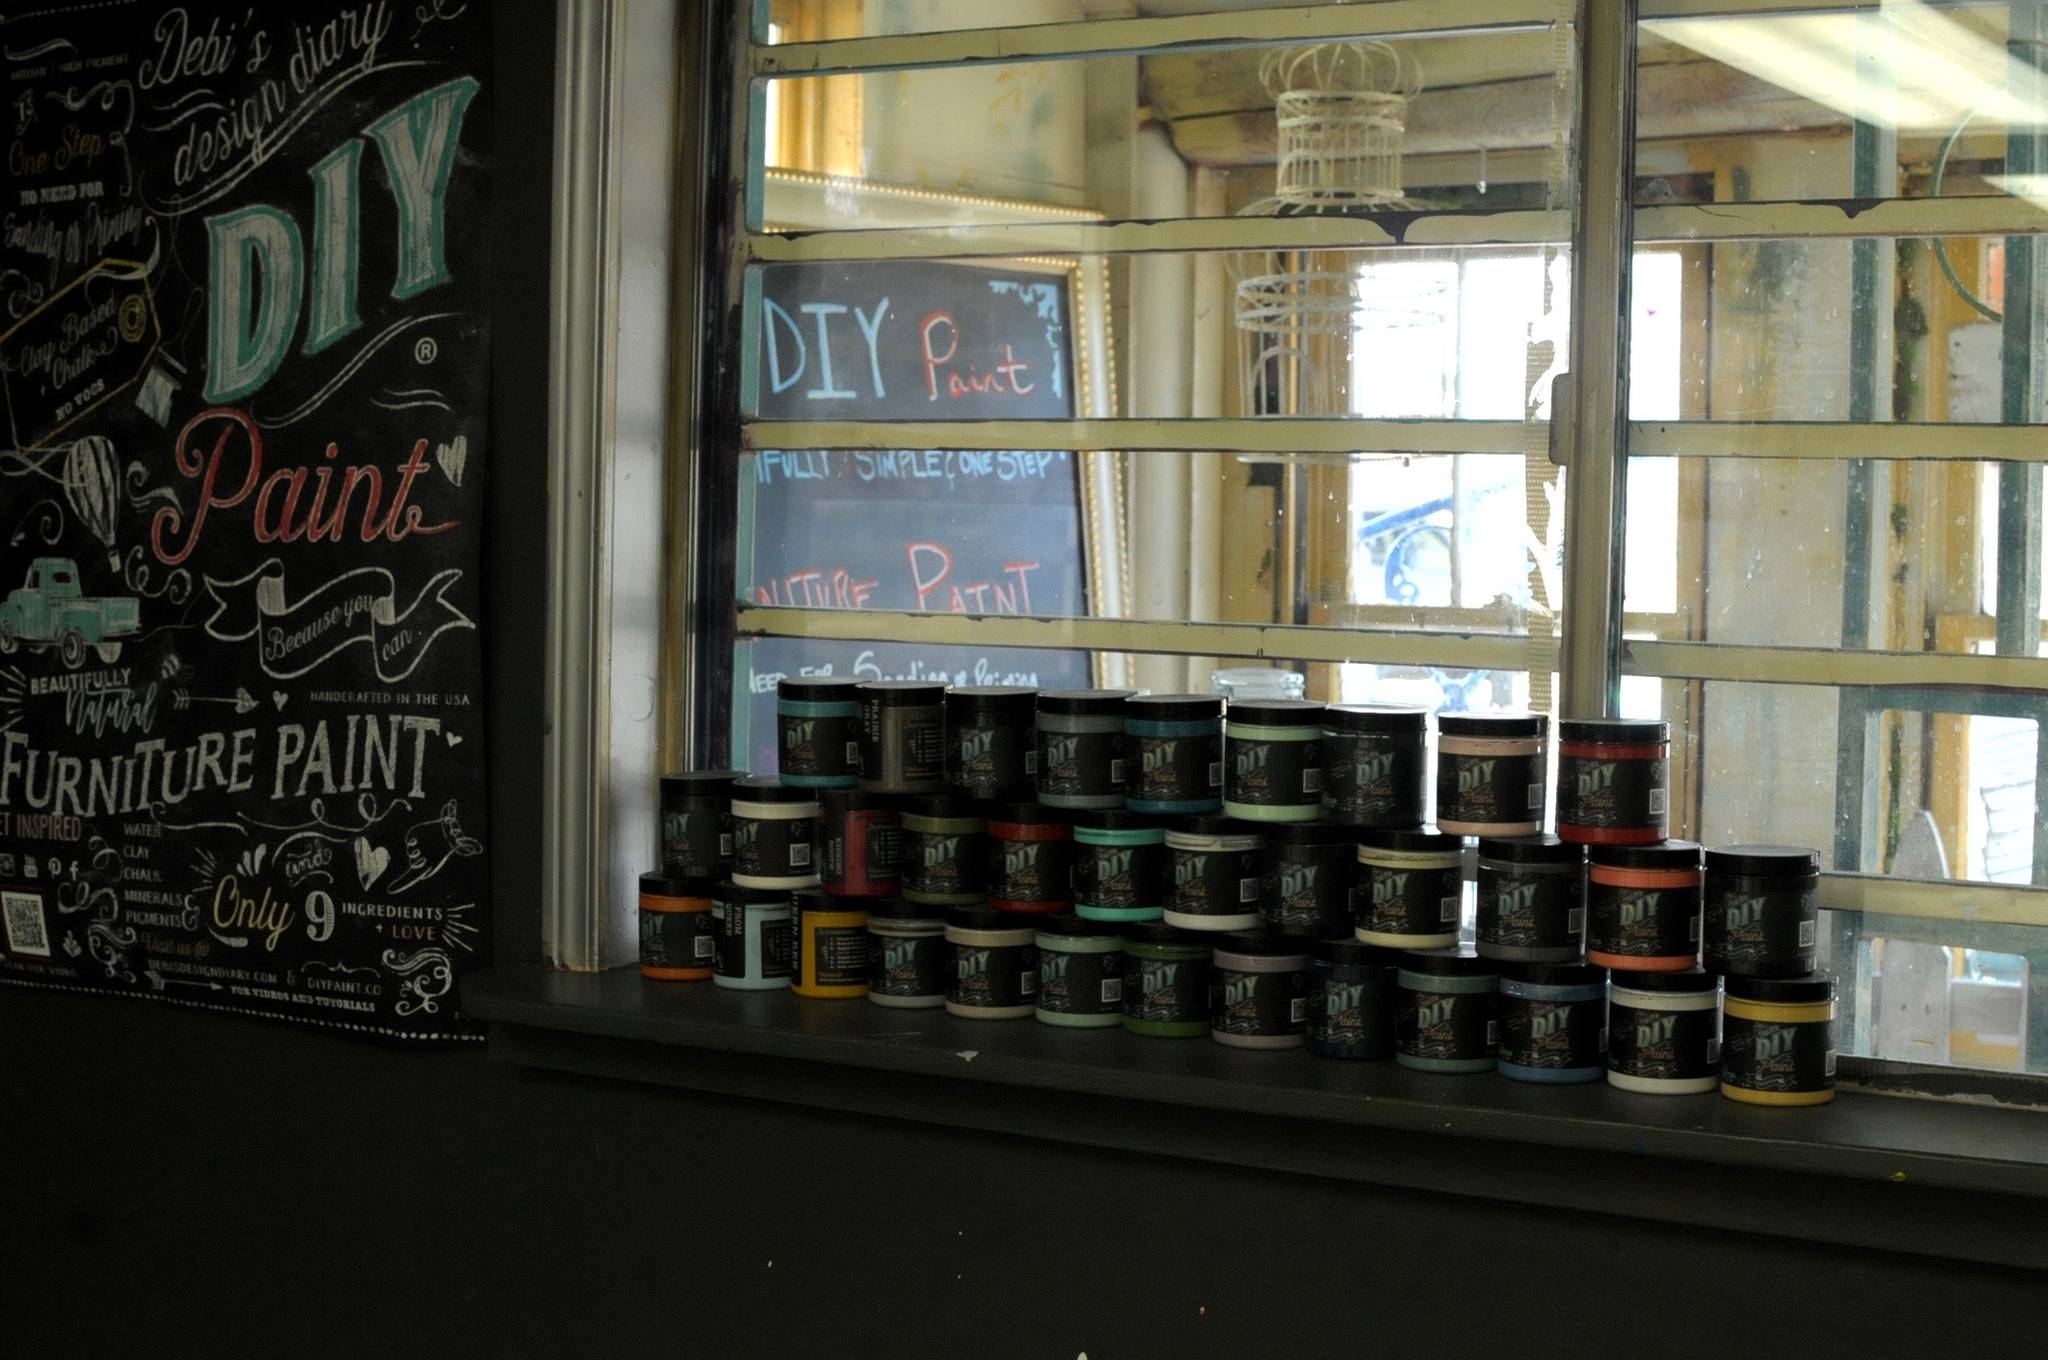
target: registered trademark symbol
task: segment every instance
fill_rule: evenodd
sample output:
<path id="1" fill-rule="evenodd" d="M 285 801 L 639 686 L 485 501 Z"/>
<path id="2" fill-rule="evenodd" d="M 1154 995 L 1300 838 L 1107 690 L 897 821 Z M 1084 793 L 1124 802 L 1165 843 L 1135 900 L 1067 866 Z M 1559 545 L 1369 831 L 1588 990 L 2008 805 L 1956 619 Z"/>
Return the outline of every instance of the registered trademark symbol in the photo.
<path id="1" fill-rule="evenodd" d="M 432 337 L 422 337 L 415 343 L 414 354 L 416 362 L 422 365 L 432 364 L 438 358 L 438 345 Z"/>

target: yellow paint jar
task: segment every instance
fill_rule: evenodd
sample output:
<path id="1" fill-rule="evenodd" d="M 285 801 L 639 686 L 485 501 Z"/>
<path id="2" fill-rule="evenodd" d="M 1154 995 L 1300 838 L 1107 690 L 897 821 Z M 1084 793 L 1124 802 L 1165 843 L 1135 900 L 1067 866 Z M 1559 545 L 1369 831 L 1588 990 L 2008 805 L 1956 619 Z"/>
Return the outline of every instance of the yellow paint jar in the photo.
<path id="1" fill-rule="evenodd" d="M 1818 973 L 1796 978 L 1762 978 L 1729 976 L 1725 980 L 1721 1091 L 1724 1096 L 1744 1103 L 1772 1106 L 1810 1106 L 1833 1100 L 1836 1063 L 1833 1034 L 1836 988 L 1834 979 Z"/>
<path id="2" fill-rule="evenodd" d="M 795 965 L 791 988 L 798 996 L 838 999 L 859 998 L 868 992 L 868 914 L 856 900 L 832 897 L 817 889 L 803 889 L 792 893 L 792 918 Z"/>

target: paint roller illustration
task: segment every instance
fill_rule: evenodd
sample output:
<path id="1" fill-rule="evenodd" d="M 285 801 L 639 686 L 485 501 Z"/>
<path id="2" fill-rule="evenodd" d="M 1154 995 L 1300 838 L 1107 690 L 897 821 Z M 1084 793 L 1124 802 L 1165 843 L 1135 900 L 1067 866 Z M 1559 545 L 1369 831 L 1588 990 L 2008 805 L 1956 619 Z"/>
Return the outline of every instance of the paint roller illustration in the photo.
<path id="1" fill-rule="evenodd" d="M 462 833 L 455 799 L 445 803 L 437 816 L 406 826 L 400 836 L 373 838 L 374 827 L 354 839 L 353 852 L 359 880 L 366 890 L 376 886 L 397 862 L 397 872 L 383 885 L 387 892 L 400 893 L 434 878 L 451 859 L 481 854 L 481 842 Z"/>

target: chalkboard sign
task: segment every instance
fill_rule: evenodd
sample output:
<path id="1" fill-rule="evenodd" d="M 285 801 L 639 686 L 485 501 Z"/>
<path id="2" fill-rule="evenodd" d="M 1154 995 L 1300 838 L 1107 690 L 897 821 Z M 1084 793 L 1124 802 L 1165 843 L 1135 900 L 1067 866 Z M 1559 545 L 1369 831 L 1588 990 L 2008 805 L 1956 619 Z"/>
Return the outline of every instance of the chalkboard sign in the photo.
<path id="1" fill-rule="evenodd" d="M 1088 601 L 1079 458 L 1064 452 L 925 450 L 766 450 L 742 467 L 740 589 L 748 604 L 784 607 L 1056 616 L 1086 614 Z M 793 420 L 1066 419 L 1079 411 L 1070 292 L 1065 272 L 928 263 L 769 267 L 762 277 L 757 405 L 762 418 Z M 735 720 L 751 769 L 775 769 L 774 689 L 783 674 L 936 679 L 958 684 L 1024 684 L 1050 688 L 1086 686 L 1091 668 L 1084 652 L 763 639 L 742 646 Z"/>
<path id="2" fill-rule="evenodd" d="M 4 22 L 9 173 L 0 191 L 0 836 L 0 982 L 116 992 L 411 1039 L 477 1038 L 455 1009 L 455 981 L 488 945 L 477 578 L 488 383 L 488 5 L 439 0 L 418 4 L 129 2 L 39 5 Z"/>

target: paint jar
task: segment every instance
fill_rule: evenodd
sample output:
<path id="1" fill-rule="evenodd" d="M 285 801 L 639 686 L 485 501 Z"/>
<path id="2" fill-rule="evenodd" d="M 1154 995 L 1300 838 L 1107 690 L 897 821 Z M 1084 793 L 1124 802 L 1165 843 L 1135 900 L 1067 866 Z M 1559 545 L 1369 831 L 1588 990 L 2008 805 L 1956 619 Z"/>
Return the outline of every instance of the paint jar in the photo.
<path id="1" fill-rule="evenodd" d="M 1265 828 L 1265 845 L 1261 860 L 1260 915 L 1266 927 L 1279 934 L 1319 940 L 1348 934 L 1352 931 L 1351 894 L 1356 832 L 1352 828 L 1323 822 L 1269 824 Z"/>
<path id="2" fill-rule="evenodd" d="M 1400 949 L 1440 949 L 1457 945 L 1461 921 L 1463 889 L 1463 838 L 1429 831 L 1372 830 L 1361 832 L 1355 858 L 1353 908 L 1356 939 L 1364 943 Z"/>
<path id="3" fill-rule="evenodd" d="M 1035 934 L 1039 971 L 1035 1018 L 1042 1023 L 1073 1028 L 1111 1028 L 1122 1024 L 1123 970 L 1122 942 L 1116 925 L 1063 914 L 1046 919 Z"/>
<path id="4" fill-rule="evenodd" d="M 1325 705 L 1299 700 L 1240 700 L 1229 705 L 1224 728 L 1224 811 L 1231 816 L 1258 822 L 1310 821 L 1320 817 L 1323 788 L 1322 729 Z"/>
<path id="5" fill-rule="evenodd" d="M 1541 833 L 1545 816 L 1545 740 L 1549 721 L 1543 714 L 1515 714 L 1439 714 L 1437 785 L 1437 827 L 1442 831 L 1462 835 L 1497 837 Z"/>
<path id="6" fill-rule="evenodd" d="M 732 806 L 734 847 L 732 881 L 744 887 L 788 890 L 819 885 L 817 845 L 821 835 L 821 810 L 816 791 L 785 786 L 773 778 L 750 776 L 734 781 Z"/>
<path id="7" fill-rule="evenodd" d="M 1264 838 L 1260 827 L 1213 813 L 1188 818 L 1181 826 L 1168 829 L 1165 838 L 1173 874 L 1172 895 L 1162 918 L 1170 925 L 1192 930 L 1235 931 L 1250 929 L 1259 925 L 1258 906 Z"/>
<path id="8" fill-rule="evenodd" d="M 1069 809 L 1106 809 L 1123 807 L 1127 772 L 1124 750 L 1125 703 L 1133 694 L 1130 690 L 1041 691 L 1036 700 L 1036 778 L 1039 803 Z"/>
<path id="9" fill-rule="evenodd" d="M 803 889 L 792 893 L 791 934 L 792 991 L 801 996 L 834 999 L 859 997 L 867 992 L 867 916 L 865 904 L 849 899 L 835 899 L 819 889 Z"/>
<path id="10" fill-rule="evenodd" d="M 1313 946 L 1308 989 L 1308 1049 L 1319 1056 L 1353 1060 L 1382 1060 L 1394 1057 L 1394 1018 L 1397 1001 L 1398 954 L 1346 938 L 1318 940 Z"/>
<path id="11" fill-rule="evenodd" d="M 1087 919 L 1118 922 L 1159 920 L 1171 896 L 1172 870 L 1164 826 L 1154 819 L 1130 812 L 1108 811 L 1080 815 L 1073 827 L 1072 889 L 1076 913 Z"/>
<path id="12" fill-rule="evenodd" d="M 1557 834 L 1567 841 L 1591 845 L 1650 845 L 1666 839 L 1669 755 L 1669 724 L 1659 720 L 1561 720 L 1557 789 Z"/>
<path id="13" fill-rule="evenodd" d="M 1218 1043 L 1238 1048 L 1266 1049 L 1300 1048 L 1307 1042 L 1308 942 L 1254 933 L 1222 935 L 1214 945 L 1210 1009 L 1211 1037 Z"/>
<path id="14" fill-rule="evenodd" d="M 889 898 L 864 902 L 868 917 L 867 996 L 871 1003 L 892 1008 L 921 1009 L 942 1007 L 946 997 L 951 949 L 944 937 L 946 908 Z"/>
<path id="15" fill-rule="evenodd" d="M 784 989 L 790 986 L 792 969 L 791 896 L 789 892 L 756 889 L 730 882 L 719 885 L 714 894 L 713 911 L 718 941 L 714 964 L 714 984 L 724 988 L 748 990 Z"/>
<path id="16" fill-rule="evenodd" d="M 1222 699 L 1215 696 L 1178 694 L 1137 696 L 1126 702 L 1125 724 L 1128 783 L 1126 803 L 1134 811 L 1159 814 L 1187 814 L 1219 811 L 1222 805 Z"/>
<path id="17" fill-rule="evenodd" d="M 1581 959 L 1585 920 L 1584 849 L 1549 835 L 1481 838 L 1478 845 L 1475 947 L 1483 958 L 1528 962 L 1569 962 Z"/>
<path id="18" fill-rule="evenodd" d="M 1502 969 L 1498 1007 L 1498 1067 L 1502 1074 L 1517 1080 L 1548 1084 L 1599 1083 L 1606 1073 L 1606 970 L 1597 966 L 1575 963 L 1510 963 Z"/>
<path id="19" fill-rule="evenodd" d="M 981 686 L 949 688 L 944 703 L 946 730 L 946 789 L 956 796 L 987 800 L 1027 800 L 1033 795 L 1036 758 L 1034 727 L 1036 690 L 1028 687 Z"/>
<path id="20" fill-rule="evenodd" d="M 791 786 L 813 788 L 852 788 L 858 783 L 858 706 L 855 695 L 860 682 L 846 677 L 784 677 L 777 684 L 778 768 L 781 781 Z"/>
<path id="21" fill-rule="evenodd" d="M 872 793 L 903 794 L 935 794 L 943 791 L 945 770 L 944 685 L 920 681 L 877 681 L 860 684 L 856 691 L 859 709 L 858 744 L 858 787 Z"/>
<path id="22" fill-rule="evenodd" d="M 987 877 L 989 904 L 997 910 L 1027 913 L 1060 913 L 1072 909 L 1072 823 L 1066 814 L 1029 802 L 991 807 L 987 823 L 989 867 Z"/>
<path id="23" fill-rule="evenodd" d="M 1704 856 L 1704 967 L 1711 972 L 1758 977 L 1798 977 L 1814 972 L 1817 944 L 1819 853 L 1809 848 L 1769 845 L 1735 845 L 1708 849 Z"/>
<path id="24" fill-rule="evenodd" d="M 987 881 L 987 843 L 985 819 L 979 805 L 953 796 L 914 799 L 901 811 L 901 896 L 907 901 L 929 905 L 973 905 L 985 900 Z"/>
<path id="25" fill-rule="evenodd" d="M 1425 824 L 1428 771 L 1427 713 L 1424 709 L 1375 706 L 1330 706 L 1323 714 L 1321 740 L 1323 783 L 1321 816 L 1328 821 L 1362 828 L 1418 830 Z"/>
<path id="26" fill-rule="evenodd" d="M 660 873 L 642 874 L 639 885 L 640 971 L 646 978 L 664 980 L 700 980 L 711 976 L 716 949 L 709 885 L 702 880 L 673 878 Z"/>
<path id="27" fill-rule="evenodd" d="M 1701 1094 L 1717 1089 L 1720 1069 L 1720 1016 L 1719 979 L 1695 968 L 1689 971 L 1633 973 L 1617 971 L 1612 975 L 1608 1013 L 1608 1084 L 1626 1091 L 1656 1095 Z"/>
<path id="28" fill-rule="evenodd" d="M 1833 1028 L 1837 985 L 1831 976 L 1812 974 L 1794 978 L 1767 978 L 1732 975 L 1726 979 L 1720 1091 L 1724 1096 L 1744 1103 L 1775 1106 L 1810 1106 L 1833 1100 L 1836 1066 Z"/>
<path id="29" fill-rule="evenodd" d="M 894 895 L 901 886 L 901 816 L 895 801 L 884 795 L 869 794 L 855 789 L 824 789 L 818 795 L 821 812 L 821 885 L 826 893 L 841 897 L 876 897 Z"/>
<path id="30" fill-rule="evenodd" d="M 1587 958 L 1599 966 L 1637 971 L 1682 971 L 1697 966 L 1701 940 L 1701 847 L 1689 841 L 1664 841 L 1650 846 L 1594 846 L 1589 853 Z"/>
<path id="31" fill-rule="evenodd" d="M 1124 960 L 1123 1027 L 1130 1033 L 1146 1037 L 1191 1039 L 1209 1033 L 1209 985 L 1213 966 L 1211 937 L 1158 923 L 1135 923 L 1121 927 Z"/>
<path id="32" fill-rule="evenodd" d="M 950 962 L 944 1006 L 950 1014 L 967 1019 L 998 1020 L 1024 1019 L 1033 1015 L 1038 987 L 1038 962 L 1034 919 L 983 908 L 954 908 L 949 914 L 945 930 Z"/>
<path id="33" fill-rule="evenodd" d="M 1436 1073 L 1465 1073 L 1491 1070 L 1496 1066 L 1498 983 L 1496 965 L 1471 953 L 1450 949 L 1404 952 L 1399 962 L 1395 1027 L 1395 1058 L 1401 1066 Z"/>
<path id="34" fill-rule="evenodd" d="M 745 774 L 731 769 L 674 773 L 661 776 L 659 786 L 661 825 L 662 873 L 669 877 L 717 881 L 730 877 L 733 852 L 731 806 L 733 782 Z"/>

